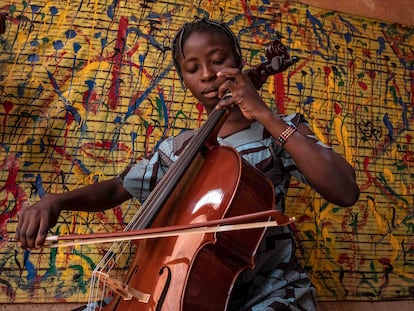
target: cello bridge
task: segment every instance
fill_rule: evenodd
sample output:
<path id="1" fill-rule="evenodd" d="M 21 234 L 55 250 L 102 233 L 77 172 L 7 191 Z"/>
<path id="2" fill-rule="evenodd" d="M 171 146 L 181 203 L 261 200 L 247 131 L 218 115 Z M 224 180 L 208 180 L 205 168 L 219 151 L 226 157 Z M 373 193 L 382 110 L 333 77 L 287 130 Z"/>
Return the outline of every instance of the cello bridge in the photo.
<path id="1" fill-rule="evenodd" d="M 107 274 L 103 272 L 96 272 L 97 275 L 100 282 L 104 283 L 112 290 L 121 296 L 125 300 L 132 300 L 132 298 L 136 298 L 139 301 L 147 304 L 150 298 L 150 294 L 144 293 L 134 288 L 133 288 L 126 284 L 118 280 L 113 279 Z"/>

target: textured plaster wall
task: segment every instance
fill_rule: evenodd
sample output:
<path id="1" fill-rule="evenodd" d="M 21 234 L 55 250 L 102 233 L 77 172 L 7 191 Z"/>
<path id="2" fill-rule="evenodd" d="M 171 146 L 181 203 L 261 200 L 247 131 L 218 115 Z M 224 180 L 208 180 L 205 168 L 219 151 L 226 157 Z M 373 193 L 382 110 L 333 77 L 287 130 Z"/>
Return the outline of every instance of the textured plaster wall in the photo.
<path id="1" fill-rule="evenodd" d="M 260 92 L 271 107 L 287 113 L 302 112 L 320 139 L 340 153 L 355 167 L 362 197 L 352 208 L 344 209 L 328 203 L 307 187 L 295 184 L 290 194 L 286 213 L 296 217 L 295 229 L 298 239 L 298 255 L 317 288 L 320 300 L 387 300 L 412 298 L 414 292 L 413 185 L 412 152 L 414 31 L 412 27 L 294 3 L 259 1 L 97 1 L 2 1 L 0 11 L 9 14 L 6 31 L 0 39 L 0 303 L 81 302 L 87 299 L 92 270 L 108 249 L 107 244 L 33 251 L 24 251 L 7 240 L 13 236 L 19 212 L 24 206 L 37 201 L 47 192 L 63 192 L 115 176 L 130 163 L 151 153 L 163 137 L 201 125 L 205 117 L 204 111 L 191 95 L 183 91 L 171 64 L 169 46 L 173 35 L 182 22 L 199 15 L 226 20 L 241 40 L 246 68 L 259 64 L 264 58 L 264 48 L 279 33 L 291 54 L 300 57 L 300 62 L 285 72 L 270 78 Z M 139 207 L 139 202 L 132 201 L 109 211 L 93 214 L 64 212 L 50 234 L 105 232 L 123 229 Z M 130 256 L 123 255 L 120 263 L 125 264 Z"/>

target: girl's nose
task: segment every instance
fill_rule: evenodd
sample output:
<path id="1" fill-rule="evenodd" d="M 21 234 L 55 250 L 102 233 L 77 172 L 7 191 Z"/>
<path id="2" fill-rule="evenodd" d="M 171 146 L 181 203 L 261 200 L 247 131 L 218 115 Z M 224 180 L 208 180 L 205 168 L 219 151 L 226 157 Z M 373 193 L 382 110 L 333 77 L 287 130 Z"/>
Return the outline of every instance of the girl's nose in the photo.
<path id="1" fill-rule="evenodd" d="M 203 81 L 209 81 L 216 78 L 216 71 L 211 68 L 211 66 L 205 65 L 204 67 L 203 65 L 202 80 Z"/>

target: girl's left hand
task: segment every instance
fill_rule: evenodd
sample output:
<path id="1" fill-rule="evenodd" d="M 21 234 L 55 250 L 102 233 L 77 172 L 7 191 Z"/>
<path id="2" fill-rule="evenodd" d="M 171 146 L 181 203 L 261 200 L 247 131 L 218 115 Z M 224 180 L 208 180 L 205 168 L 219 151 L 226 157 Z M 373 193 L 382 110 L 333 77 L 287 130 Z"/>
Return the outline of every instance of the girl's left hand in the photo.
<path id="1" fill-rule="evenodd" d="M 226 78 L 226 80 L 219 88 L 219 98 L 222 98 L 217 105 L 217 109 L 219 109 L 228 106 L 237 105 L 245 117 L 250 120 L 259 120 L 261 115 L 264 113 L 269 113 L 270 110 L 259 95 L 250 79 L 238 68 L 226 68 L 217 73 L 217 76 L 221 78 Z"/>

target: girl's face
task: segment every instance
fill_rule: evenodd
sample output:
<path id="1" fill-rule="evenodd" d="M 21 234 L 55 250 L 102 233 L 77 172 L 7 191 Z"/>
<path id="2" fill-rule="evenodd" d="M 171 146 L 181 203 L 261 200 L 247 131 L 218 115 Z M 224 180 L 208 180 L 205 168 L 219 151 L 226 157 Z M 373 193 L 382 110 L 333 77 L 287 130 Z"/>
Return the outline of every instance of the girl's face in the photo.
<path id="1" fill-rule="evenodd" d="M 237 68 L 239 65 L 237 62 L 229 40 L 226 35 L 218 32 L 193 32 L 185 41 L 183 47 L 183 56 L 177 60 L 181 70 L 184 83 L 198 100 L 204 104 L 208 112 L 214 108 L 218 101 L 218 88 L 224 82 L 226 78 L 217 78 L 216 74 L 223 69 L 227 67 L 233 67 Z"/>

